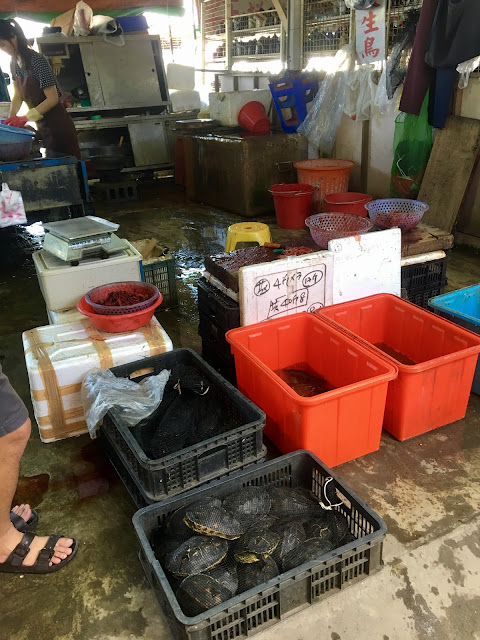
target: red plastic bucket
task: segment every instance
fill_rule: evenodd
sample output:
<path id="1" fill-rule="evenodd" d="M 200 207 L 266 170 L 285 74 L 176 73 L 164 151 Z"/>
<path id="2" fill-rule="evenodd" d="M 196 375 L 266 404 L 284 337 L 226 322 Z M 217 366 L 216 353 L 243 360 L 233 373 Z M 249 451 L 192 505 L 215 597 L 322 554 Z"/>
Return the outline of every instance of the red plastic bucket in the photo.
<path id="1" fill-rule="evenodd" d="M 330 212 L 336 212 L 367 217 L 367 211 L 364 205 L 372 200 L 372 196 L 363 193 L 353 192 L 344 192 L 340 193 L 334 193 L 326 195 L 325 196 L 326 209 Z"/>
<path id="2" fill-rule="evenodd" d="M 253 133 L 261 133 L 265 134 L 270 132 L 270 122 L 267 116 L 264 105 L 258 101 L 251 101 L 243 106 L 238 115 L 238 124 L 244 129 Z"/>
<path id="3" fill-rule="evenodd" d="M 272 186 L 269 191 L 273 196 L 278 227 L 289 229 L 300 229 L 305 227 L 305 219 L 310 215 L 315 186 L 307 184 L 296 183 L 292 184 L 277 184 Z"/>

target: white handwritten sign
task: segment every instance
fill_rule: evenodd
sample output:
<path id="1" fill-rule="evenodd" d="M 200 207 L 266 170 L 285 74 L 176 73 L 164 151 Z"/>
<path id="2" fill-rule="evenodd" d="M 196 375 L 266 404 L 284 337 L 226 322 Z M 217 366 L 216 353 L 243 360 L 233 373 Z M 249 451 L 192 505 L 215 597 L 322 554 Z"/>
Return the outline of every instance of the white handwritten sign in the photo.
<path id="1" fill-rule="evenodd" d="M 243 267 L 239 272 L 239 299 L 242 326 L 296 313 L 308 311 L 312 312 L 319 308 L 332 304 L 333 274 L 333 254 L 327 251 L 321 251 L 311 254 L 289 257 L 273 262 Z"/>
<path id="2" fill-rule="evenodd" d="M 356 45 L 358 64 L 366 64 L 384 60 L 385 56 L 385 0 L 377 0 L 373 6 L 367 10 L 355 10 L 356 34 Z"/>
<path id="3" fill-rule="evenodd" d="M 329 244 L 329 250 L 334 254 L 333 304 L 355 300 L 363 297 L 380 293 L 388 293 L 400 296 L 401 290 L 401 231 L 397 228 L 365 234 L 360 236 L 331 240 Z"/>

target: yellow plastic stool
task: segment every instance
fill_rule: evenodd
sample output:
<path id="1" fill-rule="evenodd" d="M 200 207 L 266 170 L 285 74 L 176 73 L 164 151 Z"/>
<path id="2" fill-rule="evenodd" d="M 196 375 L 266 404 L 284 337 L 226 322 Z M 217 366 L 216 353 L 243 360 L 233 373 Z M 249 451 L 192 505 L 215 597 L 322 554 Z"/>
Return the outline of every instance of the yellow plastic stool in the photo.
<path id="1" fill-rule="evenodd" d="M 267 242 L 272 242 L 271 233 L 268 224 L 254 222 L 232 224 L 228 229 L 226 243 L 225 251 L 229 252 L 235 250 L 237 243 L 244 242 L 257 242 L 261 247 Z"/>

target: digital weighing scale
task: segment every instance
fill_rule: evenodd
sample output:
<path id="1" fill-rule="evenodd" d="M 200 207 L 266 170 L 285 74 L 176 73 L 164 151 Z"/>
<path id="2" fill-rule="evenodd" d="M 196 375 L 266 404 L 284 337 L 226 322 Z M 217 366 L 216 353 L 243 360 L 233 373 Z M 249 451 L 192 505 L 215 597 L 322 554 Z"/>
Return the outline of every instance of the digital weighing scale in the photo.
<path id="1" fill-rule="evenodd" d="M 43 249 L 66 262 L 77 262 L 83 259 L 95 256 L 106 258 L 127 248 L 125 241 L 117 237 L 114 233 L 120 226 L 95 216 L 83 217 L 44 224 L 45 234 Z"/>

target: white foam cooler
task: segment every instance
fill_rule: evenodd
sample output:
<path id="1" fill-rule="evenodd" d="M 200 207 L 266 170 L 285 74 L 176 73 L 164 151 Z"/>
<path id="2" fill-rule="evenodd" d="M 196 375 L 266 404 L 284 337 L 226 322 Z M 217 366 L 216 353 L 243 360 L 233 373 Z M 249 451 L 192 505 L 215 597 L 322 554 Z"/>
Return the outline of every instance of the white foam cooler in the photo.
<path id="1" fill-rule="evenodd" d="M 75 308 L 77 307 L 63 311 L 58 312 L 47 309 L 47 315 L 49 320 L 49 324 L 51 325 L 66 324 L 83 320 L 86 317 Z"/>
<path id="2" fill-rule="evenodd" d="M 72 266 L 44 250 L 32 253 L 40 287 L 48 310 L 52 312 L 59 312 L 75 308 L 79 299 L 85 295 L 91 289 L 104 284 L 122 281 L 141 281 L 140 263 L 142 258 L 140 253 L 129 243 L 125 240 L 127 246 L 125 250 L 104 259 L 96 257 L 82 259 L 77 266 Z"/>
<path id="3" fill-rule="evenodd" d="M 172 350 L 173 346 L 169 337 L 155 317 L 148 324 L 137 330 L 124 333 L 109 333 L 98 331 L 86 317 L 79 322 L 67 324 L 45 326 L 24 332 L 22 338 L 35 418 L 39 427 L 40 437 L 43 442 L 52 442 L 88 432 L 81 397 L 81 386 L 84 378 L 92 369 L 99 368 L 105 369 L 129 363 Z"/>

